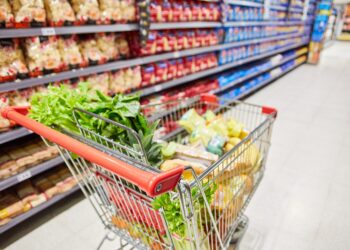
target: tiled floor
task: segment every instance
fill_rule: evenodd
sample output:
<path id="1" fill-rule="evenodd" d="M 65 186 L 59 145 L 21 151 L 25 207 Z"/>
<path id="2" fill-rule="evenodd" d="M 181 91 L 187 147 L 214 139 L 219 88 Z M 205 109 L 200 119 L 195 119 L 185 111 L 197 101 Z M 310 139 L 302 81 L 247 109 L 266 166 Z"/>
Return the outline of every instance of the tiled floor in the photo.
<path id="1" fill-rule="evenodd" d="M 265 177 L 246 212 L 250 220 L 248 230 L 241 244 L 241 250 L 337 250 L 350 249 L 349 229 L 350 225 L 350 159 L 350 120 L 350 43 L 337 43 L 324 52 L 321 63 L 317 66 L 306 65 L 301 67 L 249 98 L 249 102 L 274 106 L 280 111 L 274 129 L 272 144 Z M 71 202 L 42 214 L 40 220 L 24 224 L 18 229 L 19 233 L 13 233 L 5 239 L 0 239 L 0 246 L 12 250 L 53 249 L 57 250 L 74 249 L 95 249 L 105 232 L 87 201 L 75 195 Z M 115 249 L 119 243 L 115 242 L 104 245 L 103 249 Z"/>

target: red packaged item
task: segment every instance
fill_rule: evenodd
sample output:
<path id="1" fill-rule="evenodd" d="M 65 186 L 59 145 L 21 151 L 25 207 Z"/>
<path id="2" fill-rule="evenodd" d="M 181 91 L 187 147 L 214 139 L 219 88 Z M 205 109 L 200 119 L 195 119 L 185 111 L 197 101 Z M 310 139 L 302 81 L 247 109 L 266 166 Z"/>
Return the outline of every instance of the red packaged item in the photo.
<path id="1" fill-rule="evenodd" d="M 162 5 L 162 18 L 163 22 L 172 22 L 173 20 L 173 12 L 172 7 L 168 1 L 164 1 Z"/>
<path id="2" fill-rule="evenodd" d="M 201 5 L 196 2 L 192 2 L 191 4 L 192 20 L 195 21 L 201 21 L 203 20 L 202 11 Z"/>
<path id="3" fill-rule="evenodd" d="M 181 50 L 189 48 L 189 45 L 187 32 L 178 31 L 177 33 L 176 31 L 177 48 L 177 50 Z"/>
<path id="4" fill-rule="evenodd" d="M 175 22 L 179 22 L 183 21 L 184 17 L 183 16 L 183 6 L 182 4 L 177 2 L 178 1 L 173 1 L 171 5 L 172 6 L 173 16 L 173 21 Z"/>
<path id="5" fill-rule="evenodd" d="M 156 48 L 157 53 L 161 53 L 167 51 L 169 51 L 169 44 L 167 34 L 167 32 L 158 31 L 156 37 L 156 42 L 157 50 Z"/>
<path id="6" fill-rule="evenodd" d="M 180 58 L 176 60 L 177 70 L 177 78 L 179 78 L 185 75 L 186 75 L 187 71 L 186 73 L 185 67 L 185 63 L 184 59 Z"/>
<path id="7" fill-rule="evenodd" d="M 58 38 L 58 47 L 62 60 L 65 65 L 65 70 L 71 69 L 75 69 L 81 67 L 87 66 L 87 62 L 83 60 L 83 58 L 80 52 L 79 47 L 77 41 L 77 36 L 73 35 L 71 36 L 63 36 Z"/>
<path id="8" fill-rule="evenodd" d="M 11 7 L 8 1 L 7 0 L 3 0 L 1 1 L 0 2 L 0 28 L 8 28 L 13 27 L 14 23 L 14 17 L 11 10 Z"/>
<path id="9" fill-rule="evenodd" d="M 55 72 L 60 72 L 64 68 L 59 51 L 58 47 L 57 36 L 50 36 L 48 37 L 30 37 L 24 39 L 24 45 L 26 58 L 28 67 L 29 67 L 30 75 L 34 77 L 43 74 L 49 74 Z"/>
<path id="10" fill-rule="evenodd" d="M 98 46 L 97 42 L 94 38 L 94 36 L 88 35 L 86 36 L 82 36 L 79 44 L 80 46 L 80 50 L 84 60 L 90 63 L 88 64 L 90 65 L 94 65 L 106 63 L 107 59 L 103 53 L 100 50 Z"/>
<path id="11" fill-rule="evenodd" d="M 99 50 L 101 51 L 103 55 L 107 60 L 108 61 L 113 61 L 119 58 L 119 54 L 118 49 L 115 42 L 116 36 L 115 38 L 115 33 L 97 33 L 99 34 L 95 34 L 96 39 Z"/>
<path id="12" fill-rule="evenodd" d="M 155 0 L 150 2 L 150 7 L 149 5 L 151 21 L 154 22 L 164 22 L 162 12 L 162 1 L 158 0 Z"/>
<path id="13" fill-rule="evenodd" d="M 28 77 L 28 70 L 24 58 L 22 51 L 20 48 L 18 39 L 4 39 L 0 41 L 0 82 L 6 82 L 15 80 L 17 77 L 22 79 Z"/>
<path id="14" fill-rule="evenodd" d="M 176 51 L 178 50 L 177 39 L 176 34 L 175 36 L 174 32 L 169 32 L 167 33 L 168 41 L 169 51 Z"/>
<path id="15" fill-rule="evenodd" d="M 46 25 L 46 13 L 44 8 L 44 4 L 42 0 L 24 0 L 26 1 L 18 0 L 10 0 L 15 20 L 15 26 L 18 28 L 23 28 L 32 26 L 35 27 L 41 27 Z"/>
<path id="16" fill-rule="evenodd" d="M 168 70 L 167 74 L 168 72 L 167 78 L 168 80 L 172 79 L 177 78 L 177 65 L 176 60 L 169 60 L 168 63 Z"/>
<path id="17" fill-rule="evenodd" d="M 101 23 L 101 16 L 98 3 L 97 0 L 72 0 L 70 1 L 75 12 L 77 20 L 79 24 L 97 24 Z"/>
<path id="18" fill-rule="evenodd" d="M 189 56 L 184 59 L 185 63 L 185 75 L 194 73 L 196 68 L 195 61 L 194 57 L 193 56 Z"/>
<path id="19" fill-rule="evenodd" d="M 47 18 L 50 26 L 68 26 L 72 25 L 76 22 L 76 18 L 73 10 L 68 0 L 44 0 L 46 12 L 47 14 Z"/>
<path id="20" fill-rule="evenodd" d="M 153 64 L 150 64 L 142 66 L 142 80 L 141 87 L 143 87 L 155 84 L 156 82 L 155 66 Z"/>
<path id="21" fill-rule="evenodd" d="M 159 62 L 155 64 L 155 71 L 156 79 L 156 83 L 163 82 L 167 80 L 168 73 L 167 62 L 165 61 L 163 62 Z"/>
<path id="22" fill-rule="evenodd" d="M 186 2 L 183 2 L 183 20 L 181 21 L 193 21 L 192 14 L 192 10 L 190 4 Z"/>
<path id="23" fill-rule="evenodd" d="M 207 58 L 208 58 L 207 60 L 208 64 L 208 68 L 216 67 L 218 65 L 217 58 L 215 54 L 216 53 L 210 53 Z"/>

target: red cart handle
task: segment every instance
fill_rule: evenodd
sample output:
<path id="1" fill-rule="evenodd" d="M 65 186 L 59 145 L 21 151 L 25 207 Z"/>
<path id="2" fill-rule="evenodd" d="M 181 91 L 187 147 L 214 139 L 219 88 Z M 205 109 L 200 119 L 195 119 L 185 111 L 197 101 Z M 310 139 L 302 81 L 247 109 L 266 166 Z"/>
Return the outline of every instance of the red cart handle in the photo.
<path id="1" fill-rule="evenodd" d="M 110 171 L 136 185 L 150 196 L 152 197 L 171 190 L 175 188 L 184 170 L 184 166 L 179 166 L 170 170 L 159 173 L 153 173 L 142 170 L 126 163 L 114 157 L 108 155 L 98 150 L 55 130 L 48 127 L 26 116 L 28 112 L 29 107 L 7 107 L 0 112 L 4 118 L 12 120 L 18 124 L 51 141 L 89 161 L 98 165 Z"/>

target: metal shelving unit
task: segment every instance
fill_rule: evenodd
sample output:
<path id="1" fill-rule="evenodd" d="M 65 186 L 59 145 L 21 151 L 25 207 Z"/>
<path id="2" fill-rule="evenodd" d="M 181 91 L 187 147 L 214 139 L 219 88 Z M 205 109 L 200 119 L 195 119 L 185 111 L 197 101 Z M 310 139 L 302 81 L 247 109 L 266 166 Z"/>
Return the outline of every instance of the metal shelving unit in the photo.
<path id="1" fill-rule="evenodd" d="M 64 163 L 63 159 L 59 156 L 57 157 L 52 159 L 45 162 L 39 164 L 26 170 L 23 172 L 0 181 L 0 191 L 2 191 L 23 181 L 44 172 L 57 166 Z"/>
<path id="2" fill-rule="evenodd" d="M 302 62 L 302 63 L 295 65 L 287 70 L 278 75 L 275 76 L 262 82 L 258 85 L 250 89 L 246 92 L 241 94 L 235 98 L 235 100 L 239 100 L 249 95 L 254 92 L 270 83 L 286 74 L 291 71 L 295 69 L 305 63 L 306 62 Z"/>
<path id="3" fill-rule="evenodd" d="M 255 7 L 262 7 L 265 5 L 262 3 L 252 1 L 248 1 L 232 0 L 225 0 L 224 2 L 227 4 L 242 5 L 242 6 Z"/>
<path id="4" fill-rule="evenodd" d="M 79 190 L 79 186 L 77 185 L 70 190 L 64 193 L 55 196 L 51 199 L 41 204 L 22 214 L 15 217 L 15 218 L 11 219 L 11 221 L 6 224 L 2 226 L 0 226 L 0 235 L 6 232 L 17 225 L 26 220 L 39 213 L 49 207 L 63 200 L 67 197 L 71 195 Z"/>
<path id="5" fill-rule="evenodd" d="M 270 9 L 275 10 L 279 10 L 284 11 L 288 9 L 289 8 L 285 6 L 271 5 L 270 4 Z"/>
<path id="6" fill-rule="evenodd" d="M 296 37 L 301 35 L 299 34 L 286 34 L 288 35 L 283 35 L 258 39 L 247 40 L 245 41 L 222 44 L 206 47 L 197 48 L 178 51 L 143 57 L 144 58 L 138 58 L 127 60 L 123 60 L 95 66 L 69 71 L 59 73 L 50 75 L 45 75 L 41 77 L 35 78 L 31 78 L 20 81 L 9 82 L 0 84 L 0 93 L 15 90 L 56 82 L 64 80 L 97 73 L 105 72 L 113 70 L 151 63 L 166 60 L 195 55 L 216 51 L 229 48 L 251 44 L 276 40 L 291 38 Z"/>
<path id="7" fill-rule="evenodd" d="M 180 78 L 172 80 L 167 82 L 161 83 L 157 85 L 142 89 L 138 91 L 142 97 L 158 92 L 174 87 L 178 86 L 185 83 L 221 72 L 225 70 L 240 66 L 244 64 L 258 60 L 275 54 L 293 49 L 307 44 L 307 42 L 301 42 L 301 43 L 276 50 L 259 55 L 234 62 L 226 64 L 213 68 L 209 69 Z"/>
<path id="8" fill-rule="evenodd" d="M 229 84 L 218 89 L 212 92 L 213 94 L 217 94 L 225 91 L 243 82 L 261 74 L 279 66 L 287 62 L 307 53 L 308 52 L 306 52 L 299 55 L 292 55 L 284 58 L 279 62 L 276 64 L 272 65 L 269 67 L 256 72 L 250 75 L 245 76 L 234 81 Z"/>
<path id="9" fill-rule="evenodd" d="M 239 21 L 236 22 L 232 21 L 233 22 L 229 21 L 230 22 L 226 22 L 222 25 L 225 27 L 234 27 L 253 26 L 258 26 L 277 25 L 282 26 L 287 25 L 307 25 L 308 23 L 304 21 L 253 21 L 249 22 Z"/>
<path id="10" fill-rule="evenodd" d="M 7 142 L 23 137 L 32 133 L 32 132 L 22 127 L 21 128 L 17 128 L 9 131 L 0 133 L 0 145 L 1 145 Z"/>

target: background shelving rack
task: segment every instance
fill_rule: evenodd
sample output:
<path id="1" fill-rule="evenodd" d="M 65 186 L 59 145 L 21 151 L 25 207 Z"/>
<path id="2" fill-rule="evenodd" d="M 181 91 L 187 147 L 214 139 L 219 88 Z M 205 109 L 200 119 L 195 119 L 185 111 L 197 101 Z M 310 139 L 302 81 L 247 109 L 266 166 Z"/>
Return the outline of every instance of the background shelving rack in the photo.
<path id="1" fill-rule="evenodd" d="M 165 53 L 161 54 L 126 60 L 117 61 L 100 65 L 83 68 L 40 77 L 4 83 L 0 83 L 0 93 L 27 88 L 73 78 L 139 65 L 165 60 L 211 52 L 214 52 L 233 47 L 263 42 L 296 37 L 300 37 L 300 34 L 288 34 L 228 43 L 224 43 L 212 46 Z M 295 21 L 271 21 L 267 20 L 257 21 L 237 21 L 231 22 L 227 21 L 215 22 L 193 22 L 151 23 L 149 30 L 178 29 L 219 28 L 253 26 L 278 25 L 292 26 L 299 25 L 311 25 L 312 21 L 305 18 L 308 12 L 309 0 L 305 0 L 303 9 L 294 9 L 287 6 L 270 5 L 268 0 L 261 2 L 257 2 L 246 0 L 222 0 L 222 4 L 232 4 L 251 7 L 263 8 L 267 10 L 295 11 L 304 13 L 303 19 Z M 307 36 L 304 40 L 299 43 L 281 48 L 222 65 L 192 74 L 138 90 L 142 98 L 143 97 L 185 84 L 191 81 L 207 77 L 235 68 L 297 48 L 308 45 L 309 39 Z M 17 38 L 21 38 L 33 36 L 44 36 L 78 34 L 109 32 L 119 32 L 136 31 L 140 29 L 139 25 L 135 23 L 133 24 L 91 25 L 81 26 L 51 27 L 16 29 L 0 29 L 0 39 Z M 0 191 L 41 173 L 63 163 L 62 158 L 58 157 L 40 164 L 22 173 L 4 180 L 0 181 Z M 77 185 L 76 187 L 66 193 L 57 196 L 23 214 L 16 217 L 7 224 L 0 227 L 0 235 L 6 232 L 21 222 L 29 218 L 50 206 L 62 200 L 79 189 Z M 298 56 L 294 55 L 286 58 L 270 67 L 239 79 L 238 79 L 226 86 L 212 92 L 218 94 L 276 67 L 296 58 Z M 31 134 L 31 132 L 23 128 L 15 128 L 7 132 L 0 133 L 0 148 L 8 143 L 17 139 Z M 280 77 L 299 65 L 296 65 L 286 71 L 263 82 L 253 89 L 251 89 L 246 93 L 242 94 L 236 98 L 240 99 Z"/>

